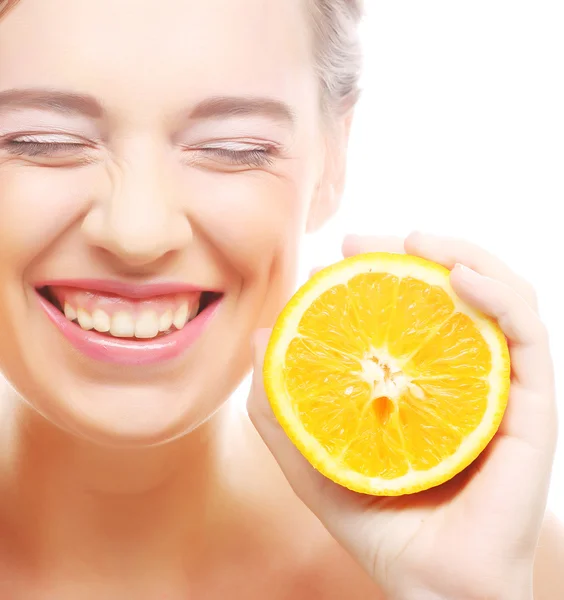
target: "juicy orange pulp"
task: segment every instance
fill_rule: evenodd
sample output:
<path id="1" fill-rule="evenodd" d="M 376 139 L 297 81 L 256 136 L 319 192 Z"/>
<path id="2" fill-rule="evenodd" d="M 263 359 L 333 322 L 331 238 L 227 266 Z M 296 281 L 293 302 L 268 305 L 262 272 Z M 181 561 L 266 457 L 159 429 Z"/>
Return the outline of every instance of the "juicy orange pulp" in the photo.
<path id="1" fill-rule="evenodd" d="M 496 324 L 461 303 L 450 287 L 448 270 L 428 262 L 402 255 L 374 254 L 351 258 L 317 274 L 293 299 L 278 320 L 265 360 L 265 384 L 273 409 L 287 433 L 310 462 L 331 479 L 358 491 L 379 494 L 406 493 L 437 485 L 461 470 L 483 450 L 497 429 L 507 401 L 509 362 L 506 341 Z"/>

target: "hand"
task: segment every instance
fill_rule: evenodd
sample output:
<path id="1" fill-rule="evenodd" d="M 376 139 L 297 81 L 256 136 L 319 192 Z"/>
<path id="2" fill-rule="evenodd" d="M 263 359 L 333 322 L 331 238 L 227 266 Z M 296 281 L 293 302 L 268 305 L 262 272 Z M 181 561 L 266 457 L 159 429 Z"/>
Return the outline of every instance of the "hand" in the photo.
<path id="1" fill-rule="evenodd" d="M 392 600 L 459 599 L 532 599 L 532 568 L 536 546 L 544 515 L 557 433 L 554 379 L 547 333 L 538 316 L 535 295 L 531 287 L 498 259 L 470 243 L 416 233 L 401 241 L 388 238 L 348 237 L 342 247 L 345 256 L 374 251 L 404 252 L 429 259 L 450 269 L 452 287 L 463 300 L 496 319 L 509 341 L 512 364 L 512 379 L 509 404 L 500 429 L 484 453 L 465 471 L 441 486 L 415 495 L 392 498 L 377 498 L 354 493 L 328 480 L 310 466 L 289 440 L 273 416 L 262 386 L 262 360 L 269 332 L 259 332 L 255 345 L 255 376 L 249 402 L 250 417 L 297 495 L 317 516 L 339 543 L 349 551 Z"/>

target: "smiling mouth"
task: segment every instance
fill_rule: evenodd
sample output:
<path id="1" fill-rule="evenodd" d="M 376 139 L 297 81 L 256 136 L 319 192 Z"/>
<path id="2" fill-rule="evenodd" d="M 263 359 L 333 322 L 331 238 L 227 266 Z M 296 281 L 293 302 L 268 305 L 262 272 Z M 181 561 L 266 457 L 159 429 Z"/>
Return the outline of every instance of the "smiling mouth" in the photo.
<path id="1" fill-rule="evenodd" d="M 107 338 L 117 338 L 133 342 L 154 341 L 182 330 L 208 308 L 222 298 L 222 293 L 207 291 L 193 291 L 138 298 L 127 297 L 116 294 L 56 285 L 46 285 L 36 289 L 41 297 L 55 307 L 67 320 L 86 332 L 91 332 Z"/>

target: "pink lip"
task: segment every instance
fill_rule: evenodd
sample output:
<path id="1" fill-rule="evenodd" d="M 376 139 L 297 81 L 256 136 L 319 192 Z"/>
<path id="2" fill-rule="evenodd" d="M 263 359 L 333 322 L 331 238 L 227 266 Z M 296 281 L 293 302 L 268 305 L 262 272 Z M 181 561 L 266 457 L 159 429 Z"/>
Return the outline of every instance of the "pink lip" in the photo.
<path id="1" fill-rule="evenodd" d="M 218 292 L 222 291 L 208 288 L 202 288 L 188 284 L 183 284 L 163 282 L 150 284 L 133 284 L 112 280 L 86 279 L 70 279 L 68 280 L 48 280 L 39 282 L 35 284 L 36 289 L 48 286 L 54 286 L 74 288 L 112 294 L 129 298 L 140 299 L 166 295 L 193 292 Z"/>
<path id="2" fill-rule="evenodd" d="M 76 349 L 92 359 L 104 362 L 129 366 L 152 365 L 173 359 L 179 356 L 198 339 L 215 313 L 221 302 L 221 298 L 204 309 L 200 314 L 178 331 L 163 337 L 145 341 L 141 340 L 137 341 L 114 338 L 100 334 L 94 331 L 86 331 L 68 320 L 55 306 L 45 299 L 37 292 L 39 302 L 49 318 Z M 103 289 L 84 286 L 85 289 L 117 293 L 111 290 L 123 289 L 120 284 L 101 282 Z M 152 295 L 163 295 L 167 293 L 178 293 L 188 288 L 175 286 L 173 292 L 164 292 L 160 290 L 171 288 L 160 284 L 150 287 L 155 290 Z M 141 295 L 131 297 L 147 297 L 146 286 L 130 286 L 130 290 Z M 84 287 L 73 280 L 73 287 Z M 57 285 L 63 285 L 62 281 L 57 281 Z M 68 286 L 68 281 L 63 284 Z"/>

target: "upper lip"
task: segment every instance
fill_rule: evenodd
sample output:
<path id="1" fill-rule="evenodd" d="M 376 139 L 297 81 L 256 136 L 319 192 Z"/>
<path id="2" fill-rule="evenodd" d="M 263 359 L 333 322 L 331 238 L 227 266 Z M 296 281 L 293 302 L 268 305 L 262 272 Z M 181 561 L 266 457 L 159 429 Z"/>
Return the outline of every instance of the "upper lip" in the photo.
<path id="1" fill-rule="evenodd" d="M 42 281 L 34 286 L 38 289 L 57 286 L 60 287 L 65 287 L 110 294 L 118 296 L 136 299 L 144 299 L 167 295 L 195 292 L 204 292 L 221 293 L 220 290 L 201 287 L 193 284 L 174 282 L 130 283 L 117 280 L 87 279 L 58 279 Z"/>

